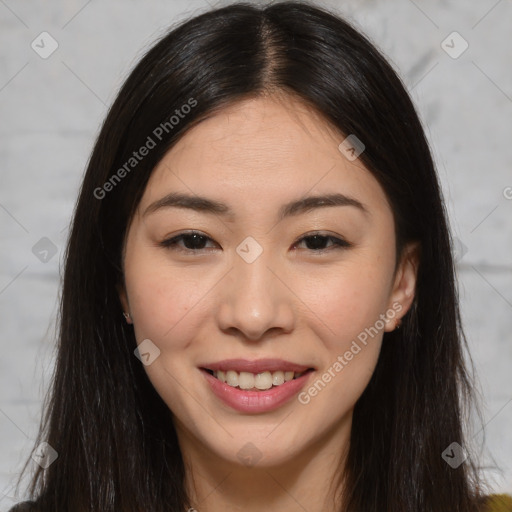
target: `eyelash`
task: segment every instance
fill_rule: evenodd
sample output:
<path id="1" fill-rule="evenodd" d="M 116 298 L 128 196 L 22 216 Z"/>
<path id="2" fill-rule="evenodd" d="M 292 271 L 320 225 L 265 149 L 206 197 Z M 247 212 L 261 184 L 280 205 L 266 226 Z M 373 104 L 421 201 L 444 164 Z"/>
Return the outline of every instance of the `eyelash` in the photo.
<path id="1" fill-rule="evenodd" d="M 188 254 L 193 253 L 197 253 L 206 249 L 190 249 L 178 247 L 178 242 L 192 236 L 196 235 L 208 241 L 213 241 L 211 238 L 197 231 L 188 231 L 180 234 L 174 237 L 162 241 L 158 245 L 167 249 L 176 250 L 180 252 L 184 252 Z M 329 235 L 323 235 L 319 232 L 313 232 L 297 240 L 294 245 L 305 240 L 316 237 L 332 241 L 333 245 L 325 249 L 308 249 L 311 251 L 319 254 L 323 254 L 333 249 L 346 249 L 351 247 L 354 245 L 341 238 L 339 238 Z"/>

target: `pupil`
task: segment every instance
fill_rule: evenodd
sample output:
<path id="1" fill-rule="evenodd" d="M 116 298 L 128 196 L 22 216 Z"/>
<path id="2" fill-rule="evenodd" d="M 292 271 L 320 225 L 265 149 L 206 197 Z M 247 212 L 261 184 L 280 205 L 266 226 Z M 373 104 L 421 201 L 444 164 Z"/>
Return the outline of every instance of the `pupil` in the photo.
<path id="1" fill-rule="evenodd" d="M 319 249 L 324 248 L 326 240 L 327 239 L 323 236 L 318 235 L 315 235 L 308 237 L 308 241 L 307 244 L 309 248 L 314 249 Z M 313 240 L 313 243 L 310 242 Z"/>
<path id="2" fill-rule="evenodd" d="M 194 234 L 187 235 L 187 237 L 185 240 L 189 242 L 185 244 L 187 248 L 192 249 L 201 249 L 204 244 L 204 237 L 200 235 Z M 193 247 L 188 247 L 190 244 Z"/>

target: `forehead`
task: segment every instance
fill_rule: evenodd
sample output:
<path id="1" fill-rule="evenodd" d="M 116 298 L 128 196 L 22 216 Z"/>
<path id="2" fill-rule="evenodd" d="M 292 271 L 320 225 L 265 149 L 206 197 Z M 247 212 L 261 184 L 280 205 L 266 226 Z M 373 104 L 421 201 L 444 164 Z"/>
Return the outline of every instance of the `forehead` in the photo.
<path id="1" fill-rule="evenodd" d="M 268 209 L 275 200 L 277 207 L 284 202 L 310 193 L 319 194 L 338 192 L 358 197 L 363 203 L 372 205 L 372 209 L 389 209 L 384 192 L 376 180 L 359 159 L 349 161 L 338 147 L 346 136 L 337 130 L 311 108 L 292 98 L 261 97 L 235 103 L 199 123 L 188 131 L 168 152 L 153 171 L 140 205 L 141 209 L 169 192 L 180 191 L 214 198 L 233 205 L 235 210 L 248 208 L 250 198 Z"/>

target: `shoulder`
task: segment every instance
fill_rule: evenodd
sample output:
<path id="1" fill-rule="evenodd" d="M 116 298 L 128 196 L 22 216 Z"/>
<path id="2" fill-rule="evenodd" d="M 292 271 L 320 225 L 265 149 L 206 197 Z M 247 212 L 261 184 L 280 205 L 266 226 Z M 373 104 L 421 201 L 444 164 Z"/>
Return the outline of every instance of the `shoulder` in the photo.
<path id="1" fill-rule="evenodd" d="M 8 512 L 39 512 L 36 502 L 32 501 L 25 501 L 20 503 L 19 503 L 9 510 Z"/>
<path id="2" fill-rule="evenodd" d="M 485 502 L 485 507 L 484 512 L 512 512 L 512 496 L 505 494 L 495 494 L 488 496 Z"/>

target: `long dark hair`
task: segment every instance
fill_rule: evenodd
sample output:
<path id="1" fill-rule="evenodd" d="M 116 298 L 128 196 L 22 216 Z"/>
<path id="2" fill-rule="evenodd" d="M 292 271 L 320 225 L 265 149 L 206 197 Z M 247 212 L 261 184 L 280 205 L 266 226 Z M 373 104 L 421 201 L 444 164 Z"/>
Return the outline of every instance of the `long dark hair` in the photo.
<path id="1" fill-rule="evenodd" d="M 284 2 L 262 7 L 241 3 L 203 13 L 176 26 L 146 53 L 124 83 L 108 114 L 97 139 L 82 184 L 67 247 L 61 301 L 58 355 L 36 445 L 45 440 L 58 452 L 58 459 L 46 469 L 38 467 L 30 484 L 30 494 L 44 512 L 183 511 L 188 500 L 184 490 L 184 467 L 169 409 L 152 386 L 139 360 L 132 354 L 136 346 L 133 328 L 124 322 L 118 292 L 123 279 L 121 256 L 125 234 L 153 169 L 166 152 L 195 124 L 239 100 L 270 93 L 290 94 L 313 108 L 342 133 L 355 135 L 366 145 L 360 159 L 382 185 L 394 212 L 398 260 L 406 241 L 420 241 L 421 253 L 415 299 L 399 330 L 385 334 L 380 357 L 373 377 L 355 407 L 346 471 L 338 477 L 348 511 L 381 512 L 466 512 L 476 510 L 482 489 L 477 469 L 471 457 L 454 469 L 441 455 L 453 442 L 467 448 L 463 427 L 474 393 L 463 349 L 467 348 L 460 317 L 451 242 L 447 216 L 431 154 L 415 108 L 397 74 L 369 40 L 334 13 L 302 2 Z M 152 145 L 146 156 L 135 159 L 133 151 Z"/>

